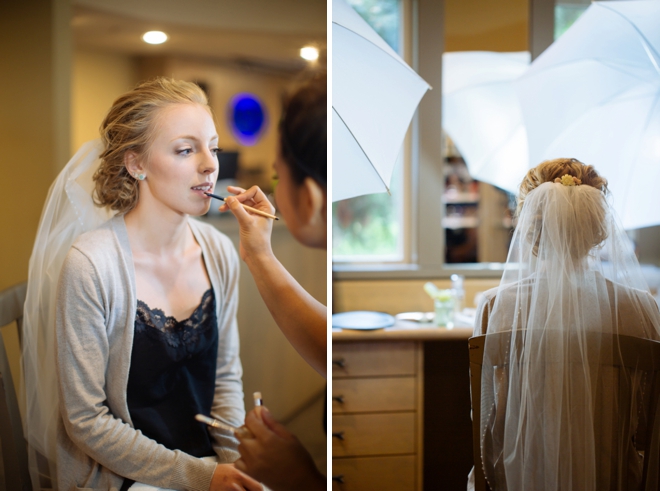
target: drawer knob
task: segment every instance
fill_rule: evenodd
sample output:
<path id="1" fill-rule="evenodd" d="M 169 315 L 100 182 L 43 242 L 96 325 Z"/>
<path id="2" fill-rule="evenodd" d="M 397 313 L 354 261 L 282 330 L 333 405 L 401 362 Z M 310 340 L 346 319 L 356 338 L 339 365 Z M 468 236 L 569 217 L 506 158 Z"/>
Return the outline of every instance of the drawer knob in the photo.
<path id="1" fill-rule="evenodd" d="M 333 432 L 332 434 L 333 438 L 336 438 L 342 441 L 346 440 L 345 439 L 344 435 L 344 431 L 341 431 L 337 432 Z"/>
<path id="2" fill-rule="evenodd" d="M 345 368 L 346 365 L 345 360 L 344 358 L 340 358 L 336 359 L 333 359 L 332 364 L 341 368 Z"/>
<path id="3" fill-rule="evenodd" d="M 333 395 L 332 400 L 337 402 L 340 404 L 344 404 L 344 396 L 342 395 L 338 395 L 340 396 L 334 396 Z"/>
<path id="4" fill-rule="evenodd" d="M 345 483 L 343 474 L 339 474 L 341 475 L 333 476 L 332 477 L 332 481 L 342 484 L 344 484 Z"/>

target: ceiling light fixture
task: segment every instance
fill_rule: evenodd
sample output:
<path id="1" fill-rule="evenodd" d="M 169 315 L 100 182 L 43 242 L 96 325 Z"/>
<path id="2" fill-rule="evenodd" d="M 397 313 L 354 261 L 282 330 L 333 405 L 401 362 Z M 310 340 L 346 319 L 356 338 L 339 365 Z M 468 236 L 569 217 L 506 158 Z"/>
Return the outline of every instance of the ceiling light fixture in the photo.
<path id="1" fill-rule="evenodd" d="M 300 56 L 304 59 L 309 61 L 313 61 L 318 59 L 319 55 L 319 50 L 315 47 L 309 46 L 307 46 L 300 49 Z"/>
<path id="2" fill-rule="evenodd" d="M 161 44 L 168 40 L 168 36 L 164 32 L 160 31 L 150 31 L 143 34 L 142 38 L 146 43 L 151 44 Z"/>

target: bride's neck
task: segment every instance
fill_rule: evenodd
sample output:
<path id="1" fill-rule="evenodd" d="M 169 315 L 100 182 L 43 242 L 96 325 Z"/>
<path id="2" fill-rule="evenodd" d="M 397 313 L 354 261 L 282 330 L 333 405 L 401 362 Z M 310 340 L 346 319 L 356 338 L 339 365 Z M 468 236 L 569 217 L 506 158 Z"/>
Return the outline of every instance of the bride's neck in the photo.
<path id="1" fill-rule="evenodd" d="M 159 255 L 182 254 L 194 239 L 188 223 L 188 215 L 179 213 L 169 209 L 150 210 L 139 202 L 135 208 L 126 214 L 124 218 L 132 249 L 136 252 L 142 252 Z"/>

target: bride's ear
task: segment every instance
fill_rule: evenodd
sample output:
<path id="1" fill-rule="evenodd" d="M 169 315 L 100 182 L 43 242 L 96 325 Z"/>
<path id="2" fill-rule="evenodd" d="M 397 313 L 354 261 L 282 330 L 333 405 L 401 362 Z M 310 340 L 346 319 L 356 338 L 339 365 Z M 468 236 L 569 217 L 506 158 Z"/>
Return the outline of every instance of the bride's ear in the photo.
<path id="1" fill-rule="evenodd" d="M 140 161 L 137 154 L 132 151 L 127 151 L 124 155 L 124 164 L 129 174 L 137 178 L 138 175 L 144 175 L 145 170 Z"/>

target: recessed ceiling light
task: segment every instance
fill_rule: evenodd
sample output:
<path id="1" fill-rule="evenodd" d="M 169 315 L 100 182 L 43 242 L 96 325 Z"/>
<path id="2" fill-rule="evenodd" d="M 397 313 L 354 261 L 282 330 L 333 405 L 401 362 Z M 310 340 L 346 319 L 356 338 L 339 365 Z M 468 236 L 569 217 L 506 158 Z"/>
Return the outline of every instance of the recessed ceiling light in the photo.
<path id="1" fill-rule="evenodd" d="M 319 52 L 317 48 L 311 46 L 307 46 L 300 49 L 300 56 L 304 59 L 311 61 L 317 60 L 319 56 Z"/>
<path id="2" fill-rule="evenodd" d="M 160 31 L 150 31 L 145 33 L 142 38 L 145 42 L 151 44 L 161 44 L 165 42 L 168 38 L 168 37 L 164 32 Z"/>

